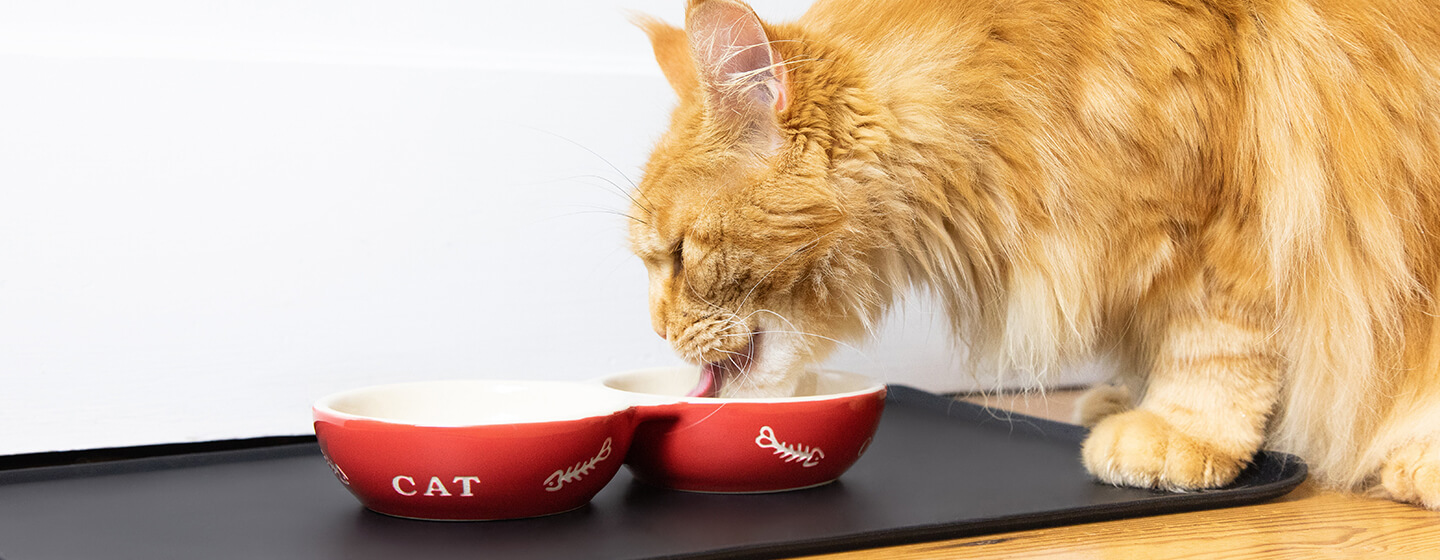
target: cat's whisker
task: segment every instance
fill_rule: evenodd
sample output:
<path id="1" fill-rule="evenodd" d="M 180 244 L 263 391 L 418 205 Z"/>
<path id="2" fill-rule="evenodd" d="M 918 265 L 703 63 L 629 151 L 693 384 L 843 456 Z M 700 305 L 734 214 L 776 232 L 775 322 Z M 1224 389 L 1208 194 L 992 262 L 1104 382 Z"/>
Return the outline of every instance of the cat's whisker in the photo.
<path id="1" fill-rule="evenodd" d="M 740 364 L 735 360 L 739 357 L 745 355 L 739 352 L 716 349 L 720 352 L 727 355 L 725 358 L 733 368 L 734 371 L 744 373 L 744 368 L 740 368 Z"/>
<path id="2" fill-rule="evenodd" d="M 544 185 L 565 182 L 571 182 L 599 188 L 604 188 L 599 185 L 582 181 L 579 179 L 594 179 L 604 182 L 614 188 L 604 190 L 623 197 L 652 216 L 654 215 L 654 211 L 639 202 L 622 186 L 609 178 L 595 174 L 584 174 L 519 184 L 523 186 L 531 186 Z"/>
<path id="3" fill-rule="evenodd" d="M 528 128 L 534 131 L 543 133 L 565 141 L 585 151 L 598 159 L 604 163 L 623 178 L 627 180 L 633 188 L 638 186 L 623 172 L 610 161 L 599 153 L 579 142 L 560 134 L 547 130 L 535 127 L 528 126 L 521 124 L 515 125 Z"/>
<path id="4" fill-rule="evenodd" d="M 790 334 L 816 338 L 828 341 L 851 350 L 861 351 L 852 345 L 837 339 L 818 334 L 795 330 L 767 330 L 766 333 L 783 334 Z M 751 336 L 748 334 L 728 334 L 719 336 L 723 337 L 730 337 Z"/>
<path id="5" fill-rule="evenodd" d="M 594 150 L 577 141 L 552 131 L 532 126 L 516 123 L 511 123 L 515 126 L 527 129 L 557 138 L 575 146 L 597 158 L 626 181 L 646 202 L 654 206 L 639 188 L 638 184 L 609 160 Z M 653 214 L 653 210 L 635 201 L 635 203 L 643 209 Z"/>
<path id="6" fill-rule="evenodd" d="M 754 315 L 762 312 L 772 315 L 789 326 L 790 330 L 766 330 L 765 332 L 780 334 L 793 334 L 826 340 L 840 346 L 853 351 L 864 357 L 869 358 L 868 354 L 859 348 L 853 345 L 834 338 L 804 331 L 800 329 L 790 320 L 783 315 L 770 309 L 758 309 L 746 315 L 745 320 Z M 719 336 L 726 337 L 751 336 L 751 333 L 740 333 L 736 334 L 723 334 Z"/>
<path id="7" fill-rule="evenodd" d="M 581 206 L 574 207 L 587 208 L 589 210 L 584 210 L 555 215 L 551 218 L 568 217 L 590 214 L 604 214 L 620 216 L 634 221 L 643 225 L 649 225 L 649 223 L 629 214 L 615 210 L 601 207 Z"/>
<path id="8" fill-rule="evenodd" d="M 744 319 L 733 313 L 728 313 L 729 316 L 722 319 L 721 320 L 722 325 L 727 328 L 739 328 L 747 331 L 749 330 L 748 326 L 744 323 Z"/>

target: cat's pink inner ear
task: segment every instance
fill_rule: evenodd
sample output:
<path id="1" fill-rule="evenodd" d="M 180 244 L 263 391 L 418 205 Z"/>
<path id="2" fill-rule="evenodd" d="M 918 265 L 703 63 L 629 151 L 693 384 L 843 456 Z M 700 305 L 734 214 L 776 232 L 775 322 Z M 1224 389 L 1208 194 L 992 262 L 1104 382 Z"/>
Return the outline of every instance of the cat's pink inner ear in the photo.
<path id="1" fill-rule="evenodd" d="M 686 17 L 686 28 L 690 39 L 691 49 L 702 77 L 717 103 L 728 109 L 744 114 L 760 108 L 782 111 L 788 104 L 788 90 L 783 64 L 767 36 L 761 21 L 747 5 L 729 0 L 709 0 L 692 3 Z"/>

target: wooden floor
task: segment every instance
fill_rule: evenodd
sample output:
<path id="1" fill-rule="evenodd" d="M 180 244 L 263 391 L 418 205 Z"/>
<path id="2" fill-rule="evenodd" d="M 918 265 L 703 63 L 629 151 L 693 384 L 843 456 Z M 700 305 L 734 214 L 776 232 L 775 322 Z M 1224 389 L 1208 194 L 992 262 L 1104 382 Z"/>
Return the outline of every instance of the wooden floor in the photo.
<path id="1" fill-rule="evenodd" d="M 1397 503 L 1322 490 L 1307 482 L 1289 495 L 1257 505 L 999 534 L 977 537 L 818 556 L 826 560 L 899 559 L 1131 559 L 1148 560 L 1197 559 L 1289 559 L 1352 558 L 1440 560 L 1440 513 Z M 1068 422 L 1077 391 L 1063 391 L 1040 396 L 970 398 L 972 402 Z"/>

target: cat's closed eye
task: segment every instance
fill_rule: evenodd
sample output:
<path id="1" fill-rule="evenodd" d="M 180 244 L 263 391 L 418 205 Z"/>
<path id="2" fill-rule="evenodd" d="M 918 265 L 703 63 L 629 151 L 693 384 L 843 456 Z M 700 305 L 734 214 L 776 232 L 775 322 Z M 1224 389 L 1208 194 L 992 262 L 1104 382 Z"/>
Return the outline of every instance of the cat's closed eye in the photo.
<path id="1" fill-rule="evenodd" d="M 683 254 L 684 242 L 682 240 L 677 242 L 672 252 L 672 276 L 680 276 L 683 272 Z"/>

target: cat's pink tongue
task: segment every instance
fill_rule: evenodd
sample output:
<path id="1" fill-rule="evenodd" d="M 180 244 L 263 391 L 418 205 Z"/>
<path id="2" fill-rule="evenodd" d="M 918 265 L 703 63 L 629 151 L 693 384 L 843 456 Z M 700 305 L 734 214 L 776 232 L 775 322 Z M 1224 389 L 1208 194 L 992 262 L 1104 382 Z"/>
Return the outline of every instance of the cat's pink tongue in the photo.
<path id="1" fill-rule="evenodd" d="M 686 396 L 693 397 L 714 397 L 718 396 L 718 374 L 716 364 L 707 363 L 702 367 L 700 380 L 697 384 Z"/>
<path id="2" fill-rule="evenodd" d="M 737 353 L 732 352 L 720 361 L 707 363 L 702 366 L 700 380 L 687 396 L 692 397 L 719 397 L 722 386 L 735 376 L 744 374 L 750 367 L 754 359 L 763 334 L 761 331 L 752 334 L 745 348 Z"/>

